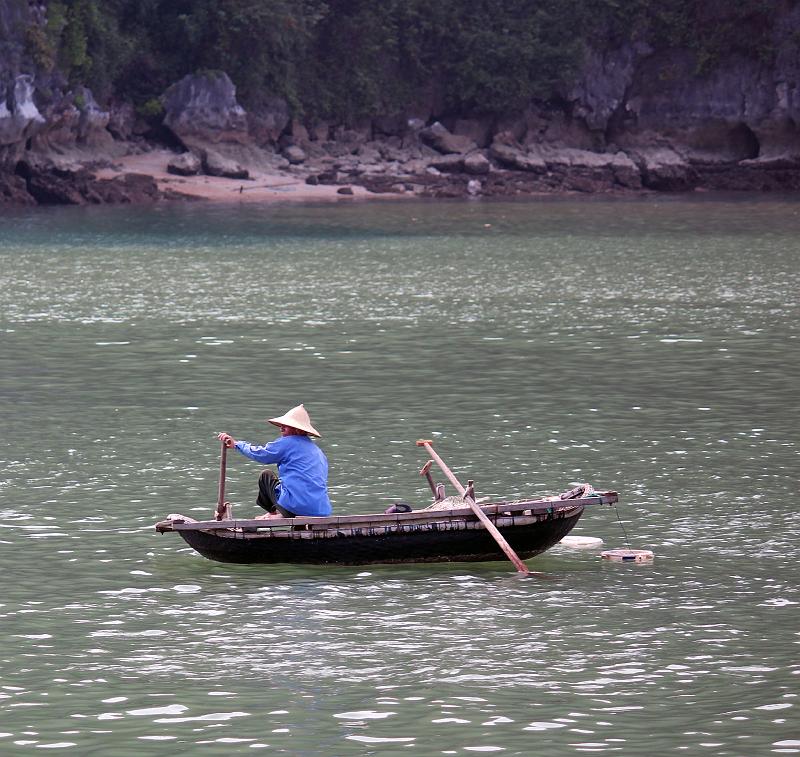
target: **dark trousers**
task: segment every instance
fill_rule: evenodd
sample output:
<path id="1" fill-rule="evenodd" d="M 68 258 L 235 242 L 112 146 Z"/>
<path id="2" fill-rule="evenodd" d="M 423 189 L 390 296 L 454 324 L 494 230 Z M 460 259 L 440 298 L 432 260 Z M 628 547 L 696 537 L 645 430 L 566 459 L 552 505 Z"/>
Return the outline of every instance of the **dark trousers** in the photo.
<path id="1" fill-rule="evenodd" d="M 257 505 L 268 512 L 273 513 L 279 512 L 284 517 L 293 518 L 297 515 L 289 511 L 278 504 L 276 487 L 279 483 L 279 478 L 271 469 L 265 469 L 260 473 L 258 484 L 258 490 Z"/>

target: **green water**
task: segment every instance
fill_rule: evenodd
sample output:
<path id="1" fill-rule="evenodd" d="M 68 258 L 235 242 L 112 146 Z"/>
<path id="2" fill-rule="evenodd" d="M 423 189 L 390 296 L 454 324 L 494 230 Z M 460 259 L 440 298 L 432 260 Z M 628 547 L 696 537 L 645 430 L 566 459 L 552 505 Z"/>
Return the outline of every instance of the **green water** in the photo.
<path id="1" fill-rule="evenodd" d="M 50 748 L 77 755 L 224 755 L 262 752 L 302 756 L 496 753 L 505 755 L 642 754 L 762 755 L 800 753 L 798 445 L 800 205 L 794 198 L 500 203 L 382 203 L 311 207 L 180 207 L 19 211 L 0 215 L 0 571 L 0 755 Z M 513 497 L 558 492 L 579 481 L 620 491 L 620 507 L 588 510 L 574 533 L 656 552 L 653 565 L 620 565 L 563 546 L 529 562 L 551 580 L 519 579 L 508 563 L 347 567 L 231 566 L 205 561 L 173 534 L 157 535 L 151 526 L 170 512 L 205 518 L 216 502 L 219 429 L 259 443 L 274 436 L 265 419 L 304 401 L 331 463 L 331 491 L 335 512 L 378 512 L 397 499 L 428 504 L 416 439 L 428 436 L 459 477 L 476 479 L 477 496 Z M 228 494 L 239 516 L 253 514 L 257 465 L 236 455 L 228 461 Z"/>

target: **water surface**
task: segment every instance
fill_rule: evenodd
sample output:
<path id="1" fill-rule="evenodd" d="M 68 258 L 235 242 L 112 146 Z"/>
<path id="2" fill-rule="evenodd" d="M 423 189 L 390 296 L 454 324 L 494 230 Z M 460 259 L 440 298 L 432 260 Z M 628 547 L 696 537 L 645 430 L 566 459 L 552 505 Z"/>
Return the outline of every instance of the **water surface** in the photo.
<path id="1" fill-rule="evenodd" d="M 82 755 L 249 754 L 258 749 L 289 755 L 581 754 L 800 754 L 798 635 L 797 403 L 800 205 L 779 197 L 470 203 L 383 203 L 328 206 L 104 208 L 17 211 L 0 214 L 0 400 L 4 431 L 0 449 L 0 566 L 5 577 L 0 598 L 0 754 L 26 754 L 45 747 Z M 273 435 L 265 419 L 304 401 L 331 462 L 331 491 L 336 512 L 375 512 L 400 499 L 422 506 L 429 502 L 415 438 L 430 437 L 459 477 L 475 479 L 479 497 L 554 493 L 582 481 L 621 492 L 620 506 L 588 511 L 574 533 L 604 538 L 606 546 L 653 549 L 653 565 L 621 565 L 560 547 L 529 562 L 551 580 L 519 579 L 508 563 L 348 567 L 230 566 L 204 561 L 173 534 L 156 535 L 151 525 L 171 512 L 205 518 L 215 504 L 219 450 L 214 431 L 263 442 Z M 256 464 L 237 456 L 229 460 L 227 490 L 238 515 L 254 514 Z"/>

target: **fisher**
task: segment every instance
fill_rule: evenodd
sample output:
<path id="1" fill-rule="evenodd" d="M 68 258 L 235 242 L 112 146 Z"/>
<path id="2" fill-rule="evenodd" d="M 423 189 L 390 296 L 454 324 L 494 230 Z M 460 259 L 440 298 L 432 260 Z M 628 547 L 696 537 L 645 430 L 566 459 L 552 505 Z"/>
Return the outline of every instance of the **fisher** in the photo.
<path id="1" fill-rule="evenodd" d="M 311 437 L 322 438 L 312 424 L 309 415 L 302 403 L 281 416 L 267 420 L 280 429 L 280 437 L 264 445 L 254 445 L 248 442 L 234 439 L 229 433 L 221 432 L 217 436 L 227 448 L 234 448 L 246 457 L 266 465 L 277 464 L 278 476 L 268 467 L 259 474 L 257 504 L 267 512 L 257 519 L 290 518 L 298 516 L 330 516 L 332 511 L 327 491 L 328 461 L 321 449 L 312 441 Z"/>

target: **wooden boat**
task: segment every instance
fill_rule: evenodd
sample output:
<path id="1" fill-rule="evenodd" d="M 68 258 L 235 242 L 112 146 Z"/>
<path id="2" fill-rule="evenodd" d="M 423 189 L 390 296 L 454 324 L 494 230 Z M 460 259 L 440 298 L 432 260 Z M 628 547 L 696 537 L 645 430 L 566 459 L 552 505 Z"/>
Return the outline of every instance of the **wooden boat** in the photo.
<path id="1" fill-rule="evenodd" d="M 323 517 L 304 517 L 273 519 L 232 519 L 199 521 L 180 515 L 172 515 L 154 526 L 159 533 L 175 531 L 194 549 L 204 557 L 221 562 L 246 564 L 275 563 L 360 565 L 364 564 L 466 561 L 495 561 L 505 559 L 501 548 L 464 500 L 462 505 L 437 509 L 443 504 L 409 512 Z M 480 507 L 521 559 L 527 559 L 543 552 L 556 544 L 573 529 L 587 506 L 617 503 L 617 492 L 596 492 L 587 484 L 560 495 L 536 499 L 479 503 Z"/>

